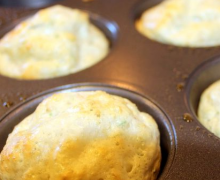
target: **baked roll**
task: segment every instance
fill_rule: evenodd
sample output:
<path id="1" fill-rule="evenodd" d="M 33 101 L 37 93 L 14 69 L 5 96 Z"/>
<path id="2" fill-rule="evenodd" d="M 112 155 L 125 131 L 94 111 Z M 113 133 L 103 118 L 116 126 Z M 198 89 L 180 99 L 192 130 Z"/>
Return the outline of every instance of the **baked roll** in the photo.
<path id="1" fill-rule="evenodd" d="M 220 80 L 218 81 L 217 81 L 211 85 L 202 93 L 199 104 L 198 109 L 198 118 L 201 123 L 209 130 L 217 136 L 220 137 Z"/>
<path id="2" fill-rule="evenodd" d="M 216 46 L 220 45 L 220 35 L 219 31 L 220 27 L 220 1 L 216 0 L 164 0 L 159 4 L 147 10 L 142 14 L 141 18 L 137 20 L 136 25 L 137 30 L 142 34 L 150 39 L 163 43 L 173 45 L 185 47 L 203 47 Z"/>
<path id="3" fill-rule="evenodd" d="M 0 41 L 0 74 L 13 78 L 20 79 L 44 79 L 57 77 L 66 75 L 80 71 L 93 65 L 103 59 L 107 54 L 109 50 L 109 42 L 103 33 L 89 21 L 89 15 L 83 11 L 66 7 L 60 5 L 57 5 L 38 11 L 35 15 L 22 22 L 3 37 Z"/>
<path id="4" fill-rule="evenodd" d="M 140 112 L 134 104 L 127 99 L 113 95 L 100 91 L 93 91 L 89 92 L 71 92 L 55 94 L 43 101 L 37 108 L 35 112 L 27 117 L 19 124 L 15 128 L 9 136 L 6 144 L 0 155 L 0 180 L 6 180 L 81 180 L 155 180 L 159 171 L 161 159 L 160 140 L 159 133 L 157 125 L 152 117 L 146 113 Z"/>

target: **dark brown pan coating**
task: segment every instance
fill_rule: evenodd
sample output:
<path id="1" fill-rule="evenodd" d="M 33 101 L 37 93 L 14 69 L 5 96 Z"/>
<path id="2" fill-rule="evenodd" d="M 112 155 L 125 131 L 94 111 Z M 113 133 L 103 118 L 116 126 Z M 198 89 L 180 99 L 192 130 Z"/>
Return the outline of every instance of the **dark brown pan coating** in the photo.
<path id="1" fill-rule="evenodd" d="M 74 8 L 78 8 L 90 12 L 92 21 L 105 32 L 111 43 L 112 48 L 109 54 L 104 60 L 92 67 L 78 73 L 58 78 L 46 80 L 25 81 L 12 79 L 6 77 L 0 76 L 0 116 L 2 117 L 0 121 L 0 143 L 1 149 L 5 142 L 7 135 L 16 123 L 20 121 L 24 116 L 33 111 L 35 105 L 46 95 L 39 96 L 28 101 L 25 100 L 41 92 L 61 86 L 72 84 L 70 87 L 76 90 L 95 89 L 102 89 L 112 93 L 124 96 L 131 99 L 138 104 L 139 108 L 152 112 L 154 117 L 158 116 L 157 121 L 161 131 L 161 137 L 163 156 L 163 162 L 160 174 L 159 179 L 174 180 L 208 180 L 215 180 L 219 179 L 220 169 L 219 167 L 220 159 L 219 151 L 220 147 L 220 139 L 210 132 L 199 123 L 196 116 L 197 106 L 201 92 L 211 83 L 220 78 L 220 55 L 220 47 L 204 48 L 181 48 L 162 44 L 149 40 L 137 32 L 134 26 L 135 19 L 139 17 L 141 13 L 148 8 L 160 2 L 160 0 L 148 0 L 144 1 L 132 0 L 96 0 L 89 2 L 66 0 L 61 0 L 55 3 L 57 3 Z M 0 2 L 0 18 L 1 22 L 0 27 L 0 32 L 1 36 L 10 29 L 22 19 L 36 12 L 38 8 L 20 7 L 8 8 L 5 4 Z M 126 90 L 134 92 L 131 94 L 126 94 Z M 61 89 L 68 89 L 69 87 L 61 87 Z M 25 102 L 22 106 L 18 105 L 24 101 Z M 135 97 L 140 93 L 140 98 Z M 120 88 L 126 89 L 120 92 Z"/>

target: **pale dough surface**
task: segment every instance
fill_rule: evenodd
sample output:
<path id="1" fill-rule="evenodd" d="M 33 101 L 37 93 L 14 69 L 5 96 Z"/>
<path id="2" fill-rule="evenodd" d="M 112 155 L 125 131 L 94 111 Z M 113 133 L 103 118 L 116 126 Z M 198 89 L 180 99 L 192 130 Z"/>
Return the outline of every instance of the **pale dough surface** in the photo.
<path id="1" fill-rule="evenodd" d="M 10 77 L 20 79 L 44 79 L 62 76 L 77 72 L 93 65 L 103 59 L 107 54 L 109 50 L 109 43 L 103 32 L 102 32 L 89 21 L 89 15 L 81 10 L 73 9 L 59 5 L 57 5 L 39 11 L 34 15 L 26 20 L 23 21 L 12 30 L 5 35 L 0 41 L 0 74 Z"/>
<path id="2" fill-rule="evenodd" d="M 179 46 L 190 47 L 204 47 L 215 46 L 220 45 L 220 35 L 219 31 L 220 27 L 220 0 L 164 0 L 159 4 L 149 9 L 144 12 L 139 20 L 137 20 L 136 25 L 137 30 L 150 39 L 158 41 L 163 43 L 168 44 Z"/>
<path id="3" fill-rule="evenodd" d="M 89 92 L 70 92 L 55 94 L 43 101 L 37 108 L 35 112 L 23 120 L 13 131 L 10 135 L 4 148 L 0 155 L 0 180 L 6 180 L 81 180 L 155 180 L 159 171 L 161 158 L 159 130 L 155 121 L 149 114 L 139 111 L 136 106 L 128 100 L 124 98 L 108 94 L 101 91 L 93 91 Z"/>
<path id="4" fill-rule="evenodd" d="M 200 99 L 200 101 L 198 111 L 198 117 L 201 123 L 209 130 L 217 136 L 220 137 L 220 80 L 218 81 L 217 81 L 207 88 L 203 93 Z"/>

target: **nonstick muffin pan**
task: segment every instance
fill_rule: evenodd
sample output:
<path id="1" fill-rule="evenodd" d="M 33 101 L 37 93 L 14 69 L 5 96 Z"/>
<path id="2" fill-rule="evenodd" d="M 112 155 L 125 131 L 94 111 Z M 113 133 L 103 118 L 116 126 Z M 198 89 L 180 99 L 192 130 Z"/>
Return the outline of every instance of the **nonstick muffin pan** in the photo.
<path id="1" fill-rule="evenodd" d="M 0 76 L 0 101 L 1 105 L 0 112 L 1 119 L 0 126 L 0 142 L 1 150 L 4 145 L 7 134 L 11 131 L 14 125 L 21 121 L 23 117 L 32 112 L 38 103 L 48 95 L 58 91 L 102 90 L 128 98 L 137 104 L 140 110 L 144 110 L 153 116 L 156 120 L 160 129 L 163 161 L 160 173 L 158 179 L 163 180 L 192 180 L 202 179 L 209 180 L 215 180 L 219 179 L 220 170 L 219 166 L 220 160 L 220 155 L 218 154 L 220 147 L 220 139 L 205 128 L 201 124 L 197 119 L 197 106 L 201 92 L 212 82 L 220 78 L 220 47 L 200 48 L 183 48 L 162 44 L 148 39 L 137 32 L 134 25 L 135 21 L 143 11 L 160 2 L 160 0 L 147 0 L 143 1 L 133 0 L 128 1 L 124 0 L 105 0 L 83 1 L 60 0 L 58 1 L 50 1 L 47 5 L 59 4 L 84 10 L 90 13 L 92 22 L 100 28 L 105 33 L 109 40 L 111 45 L 110 51 L 107 57 L 95 65 L 80 72 L 66 76 L 45 80 L 18 80 Z M 0 6 L 0 35 L 2 36 L 23 19 L 29 17 L 39 9 L 46 6 L 14 5 L 10 7 L 1 1 Z"/>

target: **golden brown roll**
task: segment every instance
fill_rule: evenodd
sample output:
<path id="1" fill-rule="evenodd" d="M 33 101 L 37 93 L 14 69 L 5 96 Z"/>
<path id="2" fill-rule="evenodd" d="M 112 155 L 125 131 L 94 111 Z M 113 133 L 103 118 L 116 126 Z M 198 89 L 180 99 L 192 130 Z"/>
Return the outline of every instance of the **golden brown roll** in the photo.
<path id="1" fill-rule="evenodd" d="M 163 43 L 168 44 L 179 46 L 192 47 L 202 47 L 215 46 L 220 45 L 220 35 L 219 31 L 220 27 L 220 0 L 164 0 L 159 4 L 147 10 L 142 14 L 141 18 L 137 20 L 136 25 L 137 30 L 144 35 L 149 38 Z"/>
<path id="2" fill-rule="evenodd" d="M 218 81 L 217 81 L 211 85 L 202 93 L 199 104 L 198 111 L 198 118 L 201 123 L 209 130 L 217 136 L 220 137 L 220 80 Z"/>
<path id="3" fill-rule="evenodd" d="M 0 180 L 6 180 L 81 180 L 155 180 L 159 171 L 161 156 L 159 133 L 157 125 L 151 116 L 138 110 L 136 106 L 128 100 L 124 98 L 108 94 L 101 91 L 89 92 L 71 92 L 56 94 L 43 101 L 37 108 L 35 112 L 23 120 L 13 131 L 10 135 L 4 148 L 0 155 Z"/>
<path id="4" fill-rule="evenodd" d="M 44 79 L 67 75 L 82 70 L 91 66 L 103 59 L 107 54 L 109 50 L 109 44 L 107 39 L 104 34 L 89 21 L 89 15 L 82 11 L 65 7 L 60 5 L 56 5 L 39 11 L 33 16 L 22 22 L 14 29 L 4 36 L 0 41 L 0 74 L 10 77 L 20 79 Z"/>

